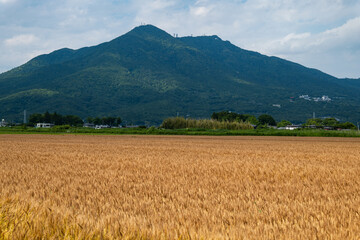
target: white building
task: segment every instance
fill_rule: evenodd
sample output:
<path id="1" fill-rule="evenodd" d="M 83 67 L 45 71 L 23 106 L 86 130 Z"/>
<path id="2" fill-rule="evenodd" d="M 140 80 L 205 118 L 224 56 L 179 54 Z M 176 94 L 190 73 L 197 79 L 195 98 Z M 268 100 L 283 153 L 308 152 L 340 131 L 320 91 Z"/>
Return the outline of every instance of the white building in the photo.
<path id="1" fill-rule="evenodd" d="M 4 120 L 6 119 L 2 119 L 2 121 L 0 123 L 0 127 L 5 127 L 9 124 Z"/>
<path id="2" fill-rule="evenodd" d="M 110 128 L 110 126 L 108 125 L 97 125 L 96 124 L 95 129 L 99 129 Z"/>
<path id="3" fill-rule="evenodd" d="M 288 125 L 284 128 L 287 130 L 293 130 L 301 128 L 301 126 L 299 125 Z"/>
<path id="4" fill-rule="evenodd" d="M 50 128 L 54 126 L 54 124 L 48 123 L 37 123 L 36 128 Z"/>
<path id="5" fill-rule="evenodd" d="M 327 97 L 329 96 L 323 95 L 321 98 L 322 101 L 331 101 L 331 98 Z"/>

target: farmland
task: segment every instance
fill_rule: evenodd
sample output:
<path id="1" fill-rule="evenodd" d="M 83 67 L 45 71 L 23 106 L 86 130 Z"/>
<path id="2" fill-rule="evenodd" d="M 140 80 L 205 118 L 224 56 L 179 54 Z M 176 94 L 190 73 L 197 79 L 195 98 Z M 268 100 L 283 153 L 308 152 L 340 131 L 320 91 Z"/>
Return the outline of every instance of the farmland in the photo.
<path id="1" fill-rule="evenodd" d="M 85 238 L 106 239 L 120 238 L 129 239 L 312 239 L 318 238 L 357 239 L 360 234 L 360 140 L 356 138 L 276 137 L 166 136 L 97 136 L 75 135 L 10 135 L 2 134 L 0 140 L 0 239 L 15 239 L 54 238 L 81 239 Z"/>

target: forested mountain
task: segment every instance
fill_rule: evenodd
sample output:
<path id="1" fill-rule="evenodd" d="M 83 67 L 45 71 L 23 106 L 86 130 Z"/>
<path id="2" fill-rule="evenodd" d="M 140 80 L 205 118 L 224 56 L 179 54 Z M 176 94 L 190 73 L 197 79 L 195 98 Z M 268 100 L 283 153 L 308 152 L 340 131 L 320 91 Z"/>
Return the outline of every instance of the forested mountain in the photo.
<path id="1" fill-rule="evenodd" d="M 195 118 L 211 116 L 212 112 L 227 110 L 243 113 L 258 115 L 265 113 L 273 115 L 276 120 L 286 119 L 295 122 L 303 122 L 315 112 L 318 117 L 332 116 L 344 121 L 357 121 L 360 117 L 360 79 L 339 79 L 317 70 L 308 68 L 276 57 L 270 57 L 242 49 L 216 36 L 186 37 L 177 38 L 151 25 L 136 27 L 131 31 L 111 41 L 95 46 L 73 50 L 65 48 L 36 57 L 25 64 L 0 75 L 0 117 L 20 122 L 24 108 L 29 113 L 46 111 L 78 115 L 84 118 L 88 116 L 121 116 L 124 121 L 130 123 L 160 123 L 164 118 L 177 115 L 188 116 Z"/>

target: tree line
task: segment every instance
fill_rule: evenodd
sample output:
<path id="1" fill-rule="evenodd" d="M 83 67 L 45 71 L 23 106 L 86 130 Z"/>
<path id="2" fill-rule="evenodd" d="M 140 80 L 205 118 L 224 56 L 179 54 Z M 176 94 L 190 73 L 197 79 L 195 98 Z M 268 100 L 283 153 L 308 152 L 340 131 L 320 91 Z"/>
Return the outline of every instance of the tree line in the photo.
<path id="1" fill-rule="evenodd" d="M 30 115 L 29 120 L 29 124 L 36 125 L 34 124 L 41 123 L 51 123 L 55 125 L 64 125 L 79 126 L 83 124 L 83 120 L 79 117 L 75 115 L 62 115 L 55 112 L 50 114 L 47 110 L 44 114 L 39 113 L 35 113 Z"/>
<path id="2" fill-rule="evenodd" d="M 97 125 L 102 125 L 117 126 L 121 124 L 122 123 L 122 119 L 119 117 L 101 117 L 103 118 L 97 117 L 88 117 L 87 120 L 88 123 L 91 123 Z"/>
<path id="3" fill-rule="evenodd" d="M 30 125 L 34 125 L 38 123 L 50 123 L 56 125 L 58 125 L 83 126 L 84 122 L 79 116 L 73 115 L 62 115 L 55 112 L 50 114 L 47 110 L 45 113 L 35 113 L 30 115 L 29 119 L 29 123 Z M 85 120 L 89 123 L 91 123 L 97 125 L 103 125 L 116 126 L 120 125 L 122 121 L 120 117 L 89 117 Z"/>
<path id="4" fill-rule="evenodd" d="M 293 124 L 287 120 L 283 120 L 277 123 L 274 118 L 270 115 L 266 114 L 262 114 L 257 119 L 255 116 L 247 114 L 240 114 L 228 111 L 222 111 L 220 112 L 214 112 L 211 117 L 211 119 L 222 121 L 226 121 L 230 122 L 234 121 L 239 122 L 249 122 L 255 125 L 267 125 L 271 126 L 284 127 Z M 342 123 L 335 118 L 334 117 L 324 118 L 325 119 L 316 118 L 308 119 L 305 124 L 301 124 L 305 127 L 314 126 L 319 128 L 326 127 L 331 127 L 335 129 L 356 129 L 356 126 L 350 122 L 346 122 Z"/>
<path id="5" fill-rule="evenodd" d="M 260 115 L 257 119 L 255 116 L 248 114 L 240 114 L 228 111 L 222 111 L 220 112 L 215 112 L 211 115 L 211 119 L 216 120 L 222 122 L 226 121 L 231 122 L 248 122 L 254 125 L 265 125 L 276 126 L 276 121 L 271 115 L 265 114 Z"/>
<path id="6" fill-rule="evenodd" d="M 168 118 L 164 120 L 161 126 L 161 128 L 170 129 L 183 129 L 187 128 L 192 129 L 218 129 L 237 130 L 254 129 L 254 127 L 248 122 L 241 122 L 231 121 L 233 122 L 225 121 L 221 121 L 210 119 L 202 119 L 198 120 L 194 119 L 186 119 L 183 117 L 174 117 L 172 118 Z"/>
<path id="7" fill-rule="evenodd" d="M 308 119 L 304 125 L 305 126 L 314 126 L 319 128 L 326 127 L 331 127 L 337 129 L 356 129 L 356 127 L 353 123 L 349 122 L 345 122 L 343 123 L 339 122 L 336 118 L 327 118 L 323 119 L 317 118 L 311 118 L 313 119 Z"/>
<path id="8" fill-rule="evenodd" d="M 263 114 L 256 118 L 255 116 L 248 114 L 243 114 L 227 111 L 222 111 L 220 112 L 215 112 L 211 115 L 211 119 L 198 120 L 181 118 L 168 118 L 163 121 L 162 127 L 174 129 L 179 128 L 202 128 L 217 129 L 221 128 L 226 129 L 246 129 L 253 128 L 253 126 L 258 126 L 262 127 L 271 126 L 284 127 L 293 124 L 289 121 L 283 120 L 277 123 L 271 115 Z M 79 116 L 73 115 L 62 115 L 55 112 L 53 113 L 46 112 L 44 113 L 35 113 L 30 115 L 29 120 L 29 124 L 34 125 L 38 123 L 51 123 L 55 125 L 83 126 L 84 122 Z M 342 123 L 335 118 L 330 118 L 323 119 L 317 118 L 308 119 L 302 126 L 305 127 L 314 127 L 319 128 L 330 127 L 334 129 L 356 129 L 356 127 L 353 123 L 349 122 Z M 85 122 L 97 125 L 101 125 L 118 126 L 122 123 L 122 119 L 119 117 L 88 117 Z M 239 124 L 231 124 L 233 123 L 241 123 Z"/>

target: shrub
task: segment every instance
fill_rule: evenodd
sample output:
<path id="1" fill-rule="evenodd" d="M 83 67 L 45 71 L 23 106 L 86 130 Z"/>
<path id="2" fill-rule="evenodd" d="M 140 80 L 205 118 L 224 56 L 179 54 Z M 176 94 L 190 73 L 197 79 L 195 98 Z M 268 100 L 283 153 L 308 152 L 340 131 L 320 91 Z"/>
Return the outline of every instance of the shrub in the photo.
<path id="1" fill-rule="evenodd" d="M 186 119 L 182 117 L 176 117 L 174 118 L 168 118 L 164 120 L 161 126 L 162 128 L 169 129 L 181 129 L 188 128 L 192 129 L 196 128 L 201 129 L 221 129 L 234 130 L 253 129 L 253 126 L 248 122 L 237 122 L 221 121 L 205 119 L 196 120 L 194 119 Z"/>
<path id="2" fill-rule="evenodd" d="M 69 125 L 58 125 L 53 127 L 52 126 L 51 131 L 57 132 L 58 131 L 62 131 L 70 129 L 72 127 Z"/>

